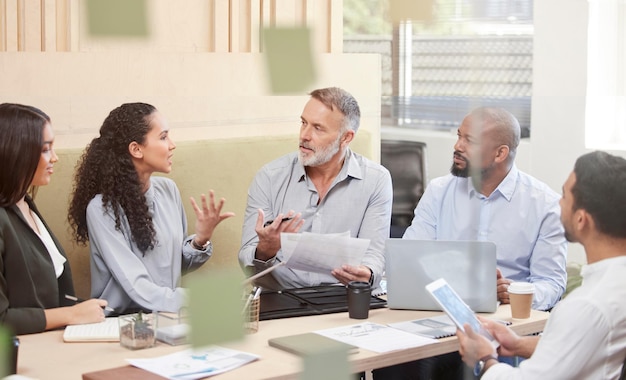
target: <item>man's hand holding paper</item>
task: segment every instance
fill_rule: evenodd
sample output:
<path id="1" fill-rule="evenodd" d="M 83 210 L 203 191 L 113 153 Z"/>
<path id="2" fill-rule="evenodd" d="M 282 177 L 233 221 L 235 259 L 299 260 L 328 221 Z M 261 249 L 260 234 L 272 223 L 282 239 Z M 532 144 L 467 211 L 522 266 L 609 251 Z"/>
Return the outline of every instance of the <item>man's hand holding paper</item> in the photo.
<path id="1" fill-rule="evenodd" d="M 374 273 L 369 268 L 363 265 L 356 266 L 352 266 L 345 264 L 341 267 L 335 269 L 330 273 L 341 282 L 347 285 L 351 281 L 358 281 L 369 282 L 371 277 Z"/>
<path id="2" fill-rule="evenodd" d="M 350 238 L 349 232 L 338 234 L 320 234 L 305 232 L 300 234 L 288 233 L 281 233 L 281 244 L 285 265 L 289 268 L 325 274 L 332 273 L 342 284 L 356 279 L 368 281 L 371 273 L 368 268 L 360 264 L 370 243 L 369 239 Z"/>

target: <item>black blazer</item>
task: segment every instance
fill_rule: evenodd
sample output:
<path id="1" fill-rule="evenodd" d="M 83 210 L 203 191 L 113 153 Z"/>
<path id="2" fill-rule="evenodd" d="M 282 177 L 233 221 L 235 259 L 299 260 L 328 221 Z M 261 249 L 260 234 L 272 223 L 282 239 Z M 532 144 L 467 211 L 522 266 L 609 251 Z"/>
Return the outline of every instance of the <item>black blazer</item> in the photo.
<path id="1" fill-rule="evenodd" d="M 36 233 L 32 230 L 16 205 L 0 209 L 0 322 L 16 335 L 41 332 L 45 330 L 46 322 L 44 309 L 71 305 L 72 301 L 65 300 L 65 294 L 75 295 L 69 261 L 64 264 L 64 270 L 61 277 L 57 279 L 52 261 L 46 247 Z M 66 257 L 64 250 L 39 213 L 31 199 L 27 195 L 26 200 L 31 208 L 41 219 L 61 254 Z"/>

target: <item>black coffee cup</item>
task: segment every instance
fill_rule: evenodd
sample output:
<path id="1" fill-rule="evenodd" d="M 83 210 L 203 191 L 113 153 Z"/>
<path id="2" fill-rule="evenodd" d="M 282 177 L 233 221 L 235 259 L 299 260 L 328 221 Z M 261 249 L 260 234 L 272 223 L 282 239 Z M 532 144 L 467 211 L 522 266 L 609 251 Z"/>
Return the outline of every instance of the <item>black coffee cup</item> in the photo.
<path id="1" fill-rule="evenodd" d="M 357 319 L 367 319 L 370 307 L 371 289 L 369 282 L 355 281 L 350 281 L 347 288 L 349 318 Z"/>
<path id="2" fill-rule="evenodd" d="M 17 368 L 18 352 L 20 341 L 17 336 L 10 337 L 9 347 L 8 370 L 8 374 L 17 374 Z"/>

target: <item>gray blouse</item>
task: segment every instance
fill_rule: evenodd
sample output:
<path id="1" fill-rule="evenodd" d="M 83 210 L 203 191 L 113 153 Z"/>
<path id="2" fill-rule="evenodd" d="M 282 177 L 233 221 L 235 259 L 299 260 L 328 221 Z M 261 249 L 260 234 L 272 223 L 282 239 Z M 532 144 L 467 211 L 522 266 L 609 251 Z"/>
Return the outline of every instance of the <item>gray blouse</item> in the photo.
<path id="1" fill-rule="evenodd" d="M 168 178 L 152 176 L 151 185 L 145 195 L 148 206 L 152 215 L 157 241 L 154 249 L 142 253 L 132 240 L 128 221 L 121 210 L 121 230 L 116 230 L 113 212 L 102 205 L 102 195 L 96 195 L 90 202 L 87 209 L 87 221 L 89 233 L 91 260 L 91 296 L 107 300 L 110 307 L 119 312 L 129 309 L 140 308 L 159 311 L 176 312 L 185 305 L 186 297 L 185 289 L 180 287 L 181 274 L 196 269 L 209 259 L 212 253 L 211 244 L 204 250 L 195 250 L 190 243 L 194 236 L 186 236 L 187 225 L 185 213 L 179 192 L 174 182 Z"/>

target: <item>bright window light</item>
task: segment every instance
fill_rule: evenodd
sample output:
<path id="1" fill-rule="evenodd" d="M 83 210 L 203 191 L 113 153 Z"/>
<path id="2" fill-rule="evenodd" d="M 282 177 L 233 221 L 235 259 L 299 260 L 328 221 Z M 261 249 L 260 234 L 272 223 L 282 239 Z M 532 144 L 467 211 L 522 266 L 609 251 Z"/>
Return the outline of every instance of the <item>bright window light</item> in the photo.
<path id="1" fill-rule="evenodd" d="M 586 118 L 585 131 L 585 144 L 587 149 L 618 150 L 626 150 L 626 0 L 589 0 L 589 15 Z"/>

